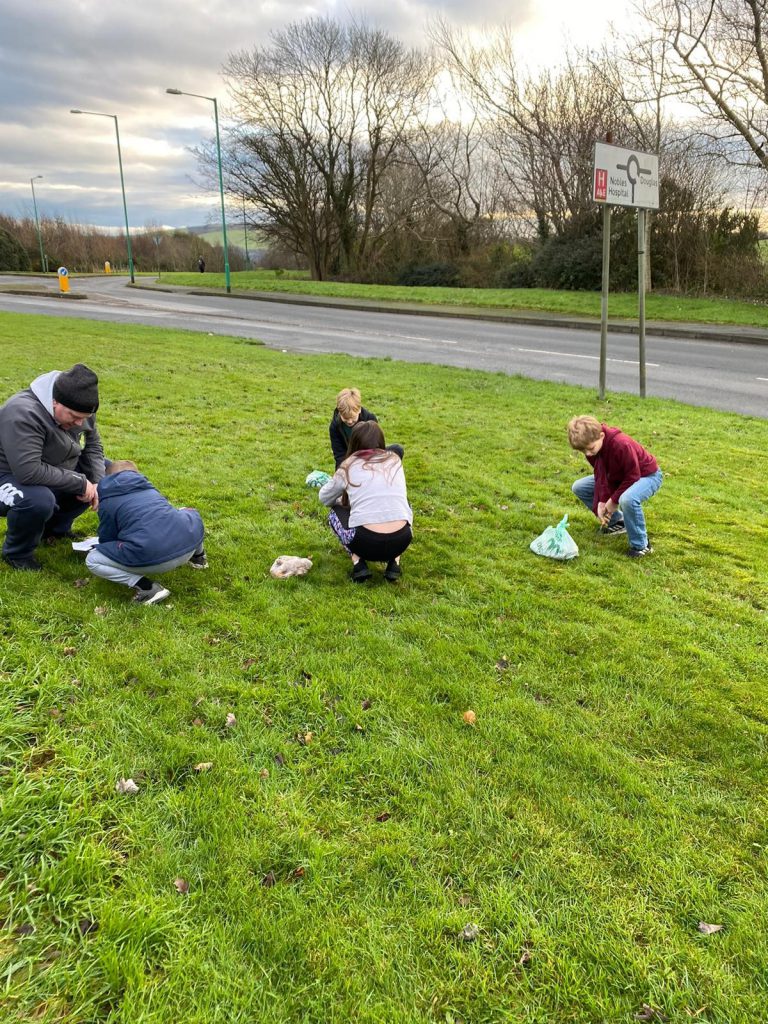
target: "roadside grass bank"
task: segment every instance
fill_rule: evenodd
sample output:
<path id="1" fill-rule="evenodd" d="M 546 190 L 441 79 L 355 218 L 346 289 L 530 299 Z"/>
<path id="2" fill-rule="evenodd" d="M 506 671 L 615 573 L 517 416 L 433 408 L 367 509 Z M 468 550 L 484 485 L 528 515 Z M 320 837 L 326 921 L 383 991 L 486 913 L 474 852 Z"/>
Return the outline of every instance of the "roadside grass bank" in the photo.
<path id="1" fill-rule="evenodd" d="M 768 730 L 765 545 L 764 492 L 768 467 L 764 421 L 620 394 L 599 406 L 592 390 L 479 372 L 378 360 L 284 354 L 243 340 L 148 328 L 0 313 L 0 395 L 7 396 L 45 369 L 85 361 L 101 375 L 100 425 L 109 456 L 132 459 L 176 504 L 198 506 L 208 527 L 209 572 L 182 569 L 167 578 L 172 599 L 153 608 L 134 608 L 126 591 L 93 578 L 65 547 L 43 547 L 44 574 L 13 574 L 0 563 L 0 713 L 3 799 L 0 814 L 0 897 L 3 1021 L 132 1024 L 346 1024 L 631 1022 L 649 1006 L 658 1020 L 750 1024 L 765 1018 L 768 896 L 765 764 Z M 337 389 L 354 383 L 380 418 L 388 440 L 402 442 L 416 529 L 400 586 L 354 586 L 315 493 L 303 485 L 309 469 L 330 468 L 327 429 Z M 623 557 L 624 538 L 601 538 L 569 490 L 587 464 L 567 447 L 564 426 L 571 414 L 592 411 L 631 432 L 657 455 L 667 480 L 647 509 L 656 553 L 640 562 Z M 565 566 L 531 555 L 528 542 L 568 511 L 581 557 Z M 278 554 L 311 555 L 315 566 L 304 580 L 272 581 L 267 569 Z M 138 782 L 135 797 L 114 792 L 121 776 Z M 87 512 L 77 532 L 95 533 L 96 518 Z M 724 925 L 718 934 L 701 935 L 698 922 Z"/>
<path id="2" fill-rule="evenodd" d="M 600 319 L 600 294 L 595 292 L 576 292 L 541 289 L 486 289 L 427 287 L 408 287 L 311 281 L 304 272 L 247 271 L 231 274 L 232 290 L 248 290 L 389 302 L 402 302 L 453 307 L 528 310 Z M 768 328 L 768 305 L 716 298 L 696 298 L 651 294 L 646 298 L 646 315 L 649 320 L 680 322 L 732 324 Z M 160 283 L 192 287 L 225 288 L 224 274 L 164 273 L 159 277 Z M 612 319 L 637 319 L 637 293 L 612 293 L 609 299 L 609 314 Z"/>

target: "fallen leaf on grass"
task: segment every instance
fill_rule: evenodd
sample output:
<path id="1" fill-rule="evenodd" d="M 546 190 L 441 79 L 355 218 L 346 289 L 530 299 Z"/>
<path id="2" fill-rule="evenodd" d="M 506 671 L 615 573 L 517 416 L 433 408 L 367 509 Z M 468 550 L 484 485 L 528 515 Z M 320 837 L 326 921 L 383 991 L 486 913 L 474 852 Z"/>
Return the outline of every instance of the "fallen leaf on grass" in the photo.
<path id="1" fill-rule="evenodd" d="M 81 578 L 74 580 L 73 585 L 75 588 L 80 589 L 85 587 L 89 585 L 91 581 L 87 578 Z"/>
<path id="2" fill-rule="evenodd" d="M 189 884 L 185 879 L 181 878 L 176 878 L 174 881 L 174 886 L 179 894 L 184 895 L 188 894 L 190 888 Z"/>
<path id="3" fill-rule="evenodd" d="M 711 924 L 701 921 L 698 924 L 698 931 L 705 935 L 712 935 L 722 930 L 724 926 L 721 924 Z"/>
<path id="4" fill-rule="evenodd" d="M 460 906 L 465 907 L 470 906 L 472 901 L 471 897 L 467 894 L 463 894 L 458 897 L 458 902 Z"/>
<path id="5" fill-rule="evenodd" d="M 355 723 L 354 728 L 355 731 L 359 733 L 364 733 L 364 728 L 361 724 L 357 723 Z"/>
<path id="6" fill-rule="evenodd" d="M 30 768 L 37 768 L 44 767 L 55 759 L 56 755 L 55 751 L 49 748 L 33 748 L 30 752 L 28 761 Z"/>
<path id="7" fill-rule="evenodd" d="M 292 871 L 291 878 L 294 880 L 298 880 L 302 879 L 305 875 L 305 869 L 303 866 L 299 866 Z"/>
<path id="8" fill-rule="evenodd" d="M 305 733 L 300 732 L 296 734 L 295 739 L 300 745 L 307 746 L 311 744 L 313 740 L 313 733 L 309 731 Z"/>
<path id="9" fill-rule="evenodd" d="M 476 721 L 476 713 L 472 710 L 466 710 L 462 716 L 464 722 L 469 725 L 475 725 Z"/>
<path id="10" fill-rule="evenodd" d="M 84 937 L 97 931 L 99 927 L 98 921 L 84 918 L 78 922 L 78 927 L 80 934 Z"/>
<path id="11" fill-rule="evenodd" d="M 62 713 L 58 707 L 54 707 L 49 710 L 49 715 L 53 718 L 59 718 Z"/>
<path id="12" fill-rule="evenodd" d="M 201 773 L 206 772 L 211 770 L 213 766 L 213 762 L 202 762 L 195 765 L 193 769 L 196 772 Z"/>
<path id="13" fill-rule="evenodd" d="M 265 779 L 269 778 L 269 770 L 266 768 L 262 768 L 259 773 L 260 778 Z"/>
<path id="14" fill-rule="evenodd" d="M 497 660 L 496 665 L 496 669 L 500 672 L 504 671 L 509 668 L 509 662 L 508 657 L 504 656 Z"/>
<path id="15" fill-rule="evenodd" d="M 107 615 L 109 610 L 107 606 L 96 606 L 94 609 L 94 614 L 98 616 L 103 617 Z"/>
<path id="16" fill-rule="evenodd" d="M 476 941 L 480 933 L 480 926 L 475 923 L 469 923 L 459 932 L 458 937 L 461 941 L 468 942 Z"/>
<path id="17" fill-rule="evenodd" d="M 243 670 L 247 670 L 257 664 L 257 658 L 249 657 L 243 662 L 242 666 Z"/>
<path id="18" fill-rule="evenodd" d="M 227 714 L 225 722 L 225 727 L 229 728 L 233 728 L 237 724 L 237 720 L 235 714 L 231 712 Z"/>
<path id="19" fill-rule="evenodd" d="M 377 815 L 375 820 L 378 822 L 384 822 L 388 821 L 391 817 L 391 812 L 384 811 Z"/>
<path id="20" fill-rule="evenodd" d="M 285 756 L 281 753 L 277 753 L 274 757 L 275 764 L 279 767 L 283 767 L 286 762 Z"/>
<path id="21" fill-rule="evenodd" d="M 121 777 L 116 784 L 115 789 L 119 794 L 134 795 L 139 792 L 139 788 L 132 778 L 126 779 Z"/>
<path id="22" fill-rule="evenodd" d="M 32 924 L 28 923 L 20 924 L 14 931 L 15 936 L 25 936 L 33 934 L 35 932 L 35 928 Z"/>
<path id="23" fill-rule="evenodd" d="M 274 887 L 276 883 L 276 879 L 275 875 L 273 871 L 269 871 L 264 877 L 261 882 L 262 886 L 266 888 L 270 888 Z"/>
<path id="24" fill-rule="evenodd" d="M 372 704 L 372 699 L 366 699 L 362 701 L 361 706 L 362 710 L 367 710 L 371 708 Z"/>
<path id="25" fill-rule="evenodd" d="M 74 656 L 77 652 L 77 648 L 72 646 L 63 648 L 63 655 L 69 657 Z"/>
<path id="26" fill-rule="evenodd" d="M 204 725 L 203 720 L 198 717 L 194 719 L 192 723 L 194 725 L 192 726 L 200 727 Z"/>
<path id="27" fill-rule="evenodd" d="M 201 705 L 205 701 L 205 697 L 201 695 L 196 698 L 194 702 L 194 706 L 197 707 Z"/>

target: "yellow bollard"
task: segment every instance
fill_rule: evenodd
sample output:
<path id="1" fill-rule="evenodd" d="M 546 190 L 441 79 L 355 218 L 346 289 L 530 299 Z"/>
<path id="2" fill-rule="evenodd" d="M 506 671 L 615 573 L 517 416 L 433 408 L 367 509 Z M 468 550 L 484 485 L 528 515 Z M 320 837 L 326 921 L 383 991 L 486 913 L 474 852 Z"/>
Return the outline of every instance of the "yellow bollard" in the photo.
<path id="1" fill-rule="evenodd" d="M 62 266 L 58 270 L 58 275 L 60 291 L 61 294 L 68 293 L 70 288 L 69 276 L 67 268 Z"/>
<path id="2" fill-rule="evenodd" d="M 107 260 L 104 264 L 104 273 L 107 274 L 111 274 L 111 265 L 109 260 Z"/>

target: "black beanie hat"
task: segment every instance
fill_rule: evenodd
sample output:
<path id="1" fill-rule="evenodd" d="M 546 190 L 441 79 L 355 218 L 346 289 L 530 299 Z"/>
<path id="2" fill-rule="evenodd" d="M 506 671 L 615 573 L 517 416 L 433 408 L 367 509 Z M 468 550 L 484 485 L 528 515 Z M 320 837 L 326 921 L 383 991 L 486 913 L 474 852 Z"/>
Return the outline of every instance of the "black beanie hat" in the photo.
<path id="1" fill-rule="evenodd" d="M 69 370 L 60 373 L 53 383 L 52 396 L 54 400 L 75 412 L 91 414 L 96 412 L 99 406 L 98 389 L 98 379 L 95 373 L 84 364 L 78 363 Z"/>

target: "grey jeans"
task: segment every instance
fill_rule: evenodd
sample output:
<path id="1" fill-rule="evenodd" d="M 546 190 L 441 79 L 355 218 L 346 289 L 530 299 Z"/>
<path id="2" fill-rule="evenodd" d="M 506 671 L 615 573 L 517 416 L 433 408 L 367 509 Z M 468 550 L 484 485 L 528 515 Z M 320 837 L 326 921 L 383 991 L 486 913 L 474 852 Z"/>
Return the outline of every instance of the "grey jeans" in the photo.
<path id="1" fill-rule="evenodd" d="M 131 587 L 135 587 L 139 580 L 144 576 L 151 576 L 160 575 L 171 571 L 187 563 L 194 555 L 200 553 L 202 546 L 166 562 L 148 566 L 126 566 L 109 559 L 94 548 L 87 554 L 86 565 L 93 574 L 104 579 Z"/>

